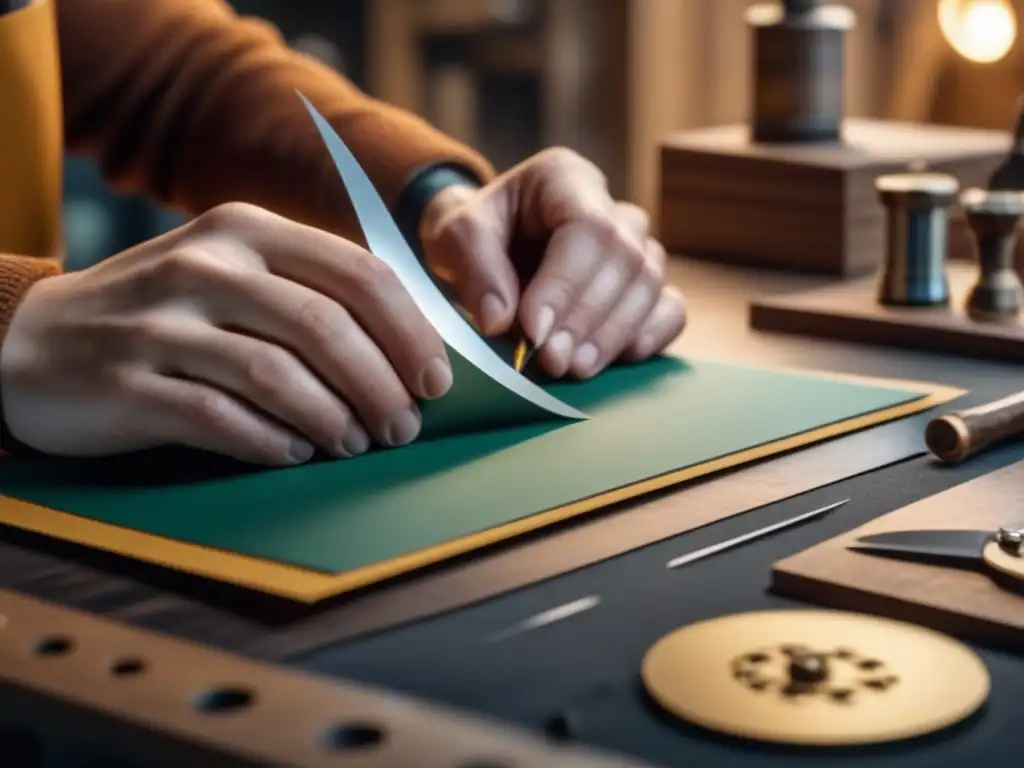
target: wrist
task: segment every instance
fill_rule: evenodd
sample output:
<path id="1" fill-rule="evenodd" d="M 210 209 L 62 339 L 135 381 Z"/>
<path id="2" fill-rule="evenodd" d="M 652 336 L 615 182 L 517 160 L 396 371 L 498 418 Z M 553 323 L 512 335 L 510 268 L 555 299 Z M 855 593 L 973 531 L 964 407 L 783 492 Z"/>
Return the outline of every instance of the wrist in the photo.
<path id="1" fill-rule="evenodd" d="M 460 207 L 479 191 L 479 187 L 464 183 L 457 183 L 439 190 L 428 200 L 420 218 L 417 234 L 419 242 L 424 242 L 436 229 L 438 225 L 449 213 Z"/>
<path id="2" fill-rule="evenodd" d="M 34 454 L 34 450 L 13 436 L 10 429 L 6 410 L 8 399 L 4 397 L 4 387 L 19 351 L 13 344 L 16 340 L 10 335 L 11 328 L 30 293 L 41 284 L 59 273 L 59 266 L 53 261 L 3 255 L 0 259 L 0 456 L 15 454 Z"/>
<path id="3" fill-rule="evenodd" d="M 440 164 L 428 167 L 415 175 L 402 194 L 394 211 L 396 222 L 413 250 L 420 251 L 423 236 L 430 231 L 449 212 L 469 198 L 482 184 L 468 171 L 460 166 Z"/>

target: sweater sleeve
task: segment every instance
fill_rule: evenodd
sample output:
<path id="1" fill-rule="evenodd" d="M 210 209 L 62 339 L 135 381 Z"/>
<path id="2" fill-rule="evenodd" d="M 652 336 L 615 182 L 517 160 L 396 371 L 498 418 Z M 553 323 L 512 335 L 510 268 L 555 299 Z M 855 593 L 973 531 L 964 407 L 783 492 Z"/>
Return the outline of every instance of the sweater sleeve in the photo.
<path id="1" fill-rule="evenodd" d="M 357 238 L 357 224 L 340 179 L 296 91 L 302 92 L 337 130 L 390 206 L 398 204 L 405 186 L 425 168 L 437 165 L 457 166 L 482 182 L 493 177 L 493 169 L 478 153 L 436 131 L 419 118 L 369 97 L 334 71 L 290 49 L 271 24 L 238 16 L 224 0 L 57 0 L 57 11 L 66 143 L 70 151 L 97 158 L 109 183 L 122 191 L 141 193 L 193 215 L 229 201 L 249 202 L 302 222 Z M 0 256 L 0 345 L 20 299 L 36 280 L 59 273 L 59 263 L 17 256 Z M 0 453 L 4 428 L 0 412 Z"/>
<path id="2" fill-rule="evenodd" d="M 372 99 L 334 71 L 288 48 L 274 28 L 263 21 L 239 17 L 224 0 L 60 0 L 58 7 L 67 142 L 70 150 L 98 156 L 107 179 L 119 189 L 145 193 L 193 215 L 228 201 L 247 201 L 303 222 L 352 236 L 359 233 L 345 191 L 317 132 L 295 92 L 300 90 L 334 126 L 391 206 L 417 171 L 434 164 L 457 164 L 482 181 L 494 175 L 491 166 L 474 151 L 440 133 L 415 116 Z"/>

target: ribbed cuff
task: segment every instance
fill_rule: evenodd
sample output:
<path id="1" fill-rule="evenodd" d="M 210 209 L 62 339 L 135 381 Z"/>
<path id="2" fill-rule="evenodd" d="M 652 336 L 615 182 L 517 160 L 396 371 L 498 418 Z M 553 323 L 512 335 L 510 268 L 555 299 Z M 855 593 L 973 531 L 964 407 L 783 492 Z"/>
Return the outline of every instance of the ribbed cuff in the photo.
<path id="1" fill-rule="evenodd" d="M 27 291 L 41 279 L 59 274 L 60 268 L 57 262 L 46 259 L 12 256 L 0 256 L 0 347 L 4 340 L 13 315 Z M 10 434 L 3 411 L 2 391 L 0 391 L 0 455 L 35 453 L 35 451 L 17 440 Z"/>

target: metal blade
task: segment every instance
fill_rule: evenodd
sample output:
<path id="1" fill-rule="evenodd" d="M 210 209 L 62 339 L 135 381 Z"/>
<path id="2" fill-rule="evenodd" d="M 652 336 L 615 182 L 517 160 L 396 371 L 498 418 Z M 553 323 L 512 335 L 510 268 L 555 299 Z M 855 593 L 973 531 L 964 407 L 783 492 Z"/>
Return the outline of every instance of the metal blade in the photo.
<path id="1" fill-rule="evenodd" d="M 890 553 L 970 560 L 980 560 L 983 546 L 994 537 L 991 531 L 973 530 L 909 530 L 871 535 L 859 538 L 850 549 L 881 554 Z"/>
<path id="2" fill-rule="evenodd" d="M 669 569 L 675 569 L 706 558 L 723 551 L 736 547 L 749 541 L 761 538 L 770 534 L 799 524 L 825 514 L 848 503 L 849 498 L 762 528 L 672 559 L 665 566 Z"/>

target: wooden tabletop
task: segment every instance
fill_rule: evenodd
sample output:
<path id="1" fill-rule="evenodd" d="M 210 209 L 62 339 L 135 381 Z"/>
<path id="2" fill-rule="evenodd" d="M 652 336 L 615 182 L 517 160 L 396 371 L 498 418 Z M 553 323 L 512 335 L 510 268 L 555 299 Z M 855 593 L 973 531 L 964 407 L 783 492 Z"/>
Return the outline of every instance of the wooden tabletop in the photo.
<path id="1" fill-rule="evenodd" d="M 998 398 L 1024 388 L 1024 374 L 1019 365 L 966 359 L 949 355 L 931 354 L 752 331 L 748 322 L 749 304 L 757 296 L 796 292 L 835 282 L 836 278 L 811 277 L 768 270 L 747 269 L 678 256 L 672 259 L 669 269 L 670 280 L 682 289 L 687 297 L 689 318 L 687 328 L 670 349 L 681 354 L 721 358 L 738 362 L 814 369 L 881 377 L 931 381 L 970 389 L 980 397 Z"/>

